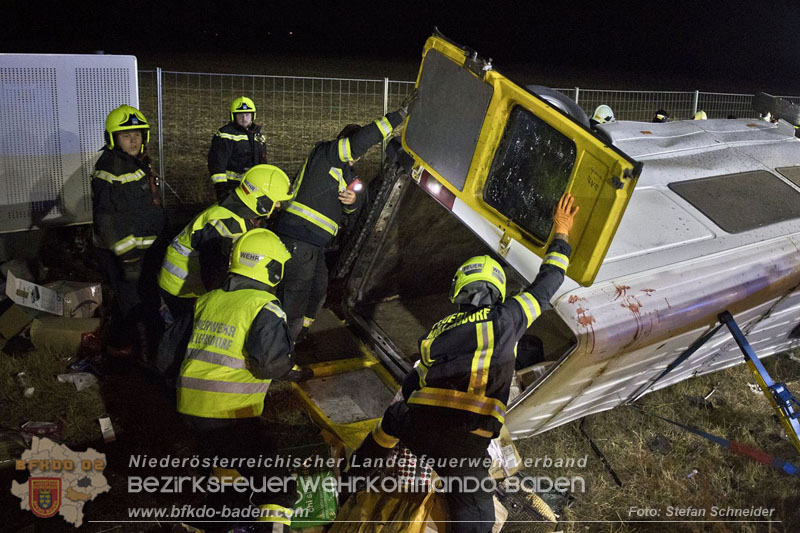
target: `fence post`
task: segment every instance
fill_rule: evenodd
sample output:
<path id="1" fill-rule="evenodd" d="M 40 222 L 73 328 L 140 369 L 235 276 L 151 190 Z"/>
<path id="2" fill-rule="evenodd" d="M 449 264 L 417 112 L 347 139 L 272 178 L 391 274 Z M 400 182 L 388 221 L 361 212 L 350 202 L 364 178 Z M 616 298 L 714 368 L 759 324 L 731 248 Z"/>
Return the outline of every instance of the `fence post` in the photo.
<path id="1" fill-rule="evenodd" d="M 166 188 L 165 175 L 164 146 L 164 136 L 162 110 L 162 69 L 156 66 L 157 111 L 158 143 L 159 169 L 159 174 L 161 178 L 160 191 L 162 205 L 165 205 L 165 186 Z"/>
<path id="2" fill-rule="evenodd" d="M 693 103 L 692 118 L 694 117 L 698 110 L 699 93 L 698 89 L 694 91 Z"/>
<path id="3" fill-rule="evenodd" d="M 388 103 L 389 91 L 389 78 L 384 76 L 383 93 L 383 110 L 382 115 L 384 116 L 388 113 L 388 109 L 389 101 Z M 385 137 L 381 142 L 381 158 L 380 162 L 379 171 L 383 168 L 383 162 L 385 158 L 386 140 Z"/>
<path id="4" fill-rule="evenodd" d="M 576 104 L 578 104 L 579 100 L 579 87 L 575 87 L 574 90 L 574 98 L 573 98 Z"/>

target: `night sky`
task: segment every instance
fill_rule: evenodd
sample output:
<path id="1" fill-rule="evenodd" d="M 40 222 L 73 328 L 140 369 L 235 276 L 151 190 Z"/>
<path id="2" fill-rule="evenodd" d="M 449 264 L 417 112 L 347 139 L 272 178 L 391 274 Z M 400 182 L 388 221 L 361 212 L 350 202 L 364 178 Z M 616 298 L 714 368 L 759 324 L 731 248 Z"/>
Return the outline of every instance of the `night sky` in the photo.
<path id="1" fill-rule="evenodd" d="M 769 90 L 800 94 L 800 2 L 671 2 L 653 1 L 616 3 L 590 8 L 572 0 L 541 2 L 452 2 L 445 6 L 440 2 L 223 2 L 177 2 L 161 1 L 48 3 L 46 10 L 36 2 L 4 1 L 3 14 L 2 51 L 9 52 L 89 53 L 95 50 L 138 55 L 146 64 L 148 56 L 164 57 L 172 53 L 232 54 L 251 57 L 290 53 L 318 57 L 363 57 L 417 64 L 423 43 L 435 26 L 452 39 L 494 59 L 499 68 L 511 74 L 528 70 L 586 80 L 611 88 L 649 89 L 658 88 L 716 90 Z"/>

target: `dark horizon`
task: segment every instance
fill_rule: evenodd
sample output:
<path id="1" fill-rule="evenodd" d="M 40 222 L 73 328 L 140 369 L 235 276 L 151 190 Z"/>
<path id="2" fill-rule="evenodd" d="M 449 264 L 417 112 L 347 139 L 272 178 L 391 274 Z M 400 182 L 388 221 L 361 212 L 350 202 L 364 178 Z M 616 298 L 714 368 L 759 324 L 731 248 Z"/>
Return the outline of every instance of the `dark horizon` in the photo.
<path id="1" fill-rule="evenodd" d="M 346 4 L 305 2 L 273 2 L 224 4 L 199 0 L 190 5 L 145 1 L 130 5 L 116 1 L 99 3 L 85 2 L 72 7 L 60 3 L 43 11 L 27 2 L 13 1 L 5 5 L 7 31 L 0 36 L 3 52 L 50 53 L 119 53 L 136 55 L 144 67 L 157 66 L 158 58 L 202 56 L 224 58 L 223 64 L 238 63 L 233 59 L 295 57 L 347 59 L 408 64 L 415 74 L 422 46 L 435 27 L 452 40 L 472 48 L 514 77 L 544 74 L 546 78 L 581 83 L 602 82 L 602 88 L 634 89 L 767 90 L 800 93 L 800 62 L 796 35 L 800 22 L 800 4 L 712 2 L 698 5 L 656 1 L 625 6 L 586 7 L 569 1 L 551 5 L 532 3 L 521 10 L 516 3 L 501 1 L 476 7 L 463 4 L 447 9 L 433 3 Z"/>

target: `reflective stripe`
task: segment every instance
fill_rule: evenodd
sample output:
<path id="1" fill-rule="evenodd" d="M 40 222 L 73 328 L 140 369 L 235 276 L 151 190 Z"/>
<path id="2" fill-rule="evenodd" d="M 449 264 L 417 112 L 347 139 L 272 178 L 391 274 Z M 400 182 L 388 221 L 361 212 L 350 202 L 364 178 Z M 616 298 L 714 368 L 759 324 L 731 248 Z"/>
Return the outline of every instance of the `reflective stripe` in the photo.
<path id="1" fill-rule="evenodd" d="M 245 383 L 210 380 L 181 376 L 178 384 L 181 388 L 213 392 L 218 392 L 236 394 L 253 394 L 266 393 L 270 383 Z"/>
<path id="2" fill-rule="evenodd" d="M 506 409 L 503 403 L 495 399 L 455 390 L 432 388 L 427 387 L 421 390 L 414 391 L 407 403 L 451 408 L 469 411 L 478 414 L 494 417 L 504 424 Z"/>
<path id="3" fill-rule="evenodd" d="M 143 237 L 136 237 L 136 244 L 138 248 L 148 248 L 156 241 L 156 236 L 147 236 Z"/>
<path id="4" fill-rule="evenodd" d="M 569 265 L 569 257 L 563 254 L 555 252 L 551 252 L 546 254 L 544 258 L 543 265 L 548 264 L 556 266 L 566 271 Z"/>
<path id="5" fill-rule="evenodd" d="M 351 151 L 351 147 L 349 138 L 343 138 L 338 141 L 338 151 L 339 159 L 343 162 L 349 162 L 353 161 Z"/>
<path id="6" fill-rule="evenodd" d="M 245 360 L 226 355 L 199 349 L 191 349 L 187 351 L 186 358 L 236 369 L 242 369 L 247 368 Z"/>
<path id="7" fill-rule="evenodd" d="M 308 221 L 335 236 L 338 232 L 338 225 L 334 221 L 322 214 L 295 200 L 285 210 Z"/>
<path id="8" fill-rule="evenodd" d="M 177 277 L 182 280 L 186 280 L 188 277 L 188 271 L 185 270 L 175 265 L 165 258 L 161 268 Z"/>
<path id="9" fill-rule="evenodd" d="M 357 210 L 354 208 L 343 207 L 343 212 L 346 214 L 351 214 Z"/>
<path id="10" fill-rule="evenodd" d="M 379 129 L 382 135 L 383 139 L 385 139 L 392 133 L 393 129 L 389 120 L 385 117 L 381 117 L 375 121 L 375 123 Z"/>
<path id="11" fill-rule="evenodd" d="M 489 374 L 490 363 L 493 352 L 494 339 L 492 322 L 482 322 L 476 324 L 477 347 L 472 361 L 470 382 L 468 392 L 482 396 L 485 395 Z"/>
<path id="12" fill-rule="evenodd" d="M 170 246 L 179 254 L 185 257 L 189 257 L 192 254 L 193 250 L 181 244 L 176 238 L 171 242 Z"/>
<path id="13" fill-rule="evenodd" d="M 221 236 L 229 238 L 233 238 L 234 234 L 230 232 L 225 224 L 220 220 L 212 220 L 211 224 L 218 232 Z"/>
<path id="14" fill-rule="evenodd" d="M 530 293 L 523 292 L 513 297 L 513 300 L 517 301 L 521 306 L 526 317 L 528 328 L 541 314 L 541 309 L 539 303 Z"/>
<path id="15" fill-rule="evenodd" d="M 272 312 L 280 318 L 286 321 L 286 315 L 284 311 L 277 305 L 271 302 L 267 302 L 262 308 L 267 309 Z"/>
<path id="16" fill-rule="evenodd" d="M 240 181 L 241 181 L 244 175 L 244 173 L 238 173 L 230 170 L 226 170 L 226 176 L 227 180 Z"/>
<path id="17" fill-rule="evenodd" d="M 217 174 L 213 174 L 211 177 L 212 182 L 215 183 L 223 183 L 227 181 L 227 177 L 225 173 L 219 173 Z"/>
<path id="18" fill-rule="evenodd" d="M 264 504 L 259 506 L 259 515 L 257 521 L 260 522 L 273 522 L 289 526 L 291 525 L 291 518 L 294 510 L 274 504 Z M 279 531 L 283 531 L 282 527 Z"/>
<path id="19" fill-rule="evenodd" d="M 113 244 L 113 250 L 116 255 L 121 255 L 135 248 L 137 243 L 136 239 L 133 235 L 129 235 Z"/>
<path id="20" fill-rule="evenodd" d="M 143 178 L 146 174 L 144 170 L 140 169 L 135 172 L 123 174 L 118 176 L 102 170 L 95 170 L 94 177 L 110 183 L 116 182 L 123 183 L 127 183 L 137 181 Z"/>
<path id="21" fill-rule="evenodd" d="M 399 441 L 399 439 L 388 434 L 382 429 L 381 424 L 384 419 L 380 419 L 372 431 L 372 435 L 377 444 L 384 448 L 390 449 L 395 447 Z"/>
<path id="22" fill-rule="evenodd" d="M 337 181 L 338 185 L 338 189 L 339 193 L 345 191 L 347 187 L 347 184 L 343 177 L 343 173 L 342 169 L 335 167 L 330 167 L 329 174 Z"/>
<path id="23" fill-rule="evenodd" d="M 311 326 L 315 320 L 314 318 L 306 317 L 304 315 L 303 320 L 303 327 L 307 327 L 307 328 L 311 327 Z"/>
<path id="24" fill-rule="evenodd" d="M 419 378 L 419 387 L 422 388 L 426 386 L 426 377 L 430 367 L 419 361 L 414 365 L 416 370 Z"/>
<path id="25" fill-rule="evenodd" d="M 222 138 L 234 141 L 247 141 L 249 136 L 245 134 L 241 135 L 231 134 L 221 132 L 217 132 L 217 135 Z"/>
<path id="26" fill-rule="evenodd" d="M 431 337 L 433 338 L 428 338 L 421 341 L 420 346 L 421 358 L 424 363 L 429 366 L 434 362 L 430 357 L 430 353 L 431 345 L 435 338 L 436 337 Z"/>

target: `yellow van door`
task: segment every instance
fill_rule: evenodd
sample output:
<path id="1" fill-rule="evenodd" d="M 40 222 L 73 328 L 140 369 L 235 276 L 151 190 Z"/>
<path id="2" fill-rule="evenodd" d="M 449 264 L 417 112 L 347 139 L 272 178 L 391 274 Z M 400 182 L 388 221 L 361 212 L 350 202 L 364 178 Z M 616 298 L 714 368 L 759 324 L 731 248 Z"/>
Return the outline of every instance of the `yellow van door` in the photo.
<path id="1" fill-rule="evenodd" d="M 558 198 L 566 191 L 575 196 L 580 209 L 570 237 L 573 252 L 567 276 L 584 286 L 592 283 L 603 261 L 631 195 L 642 166 L 605 142 L 588 128 L 565 114 L 545 100 L 518 86 L 471 52 L 435 34 L 427 40 L 417 81 L 419 96 L 403 134 L 403 147 L 415 160 L 414 180 L 433 182 L 437 190 L 428 185 L 429 191 L 443 191 L 444 195 L 461 202 L 501 232 L 498 251 L 503 256 L 503 244 L 515 240 L 542 258 L 553 233 L 551 217 Z"/>

